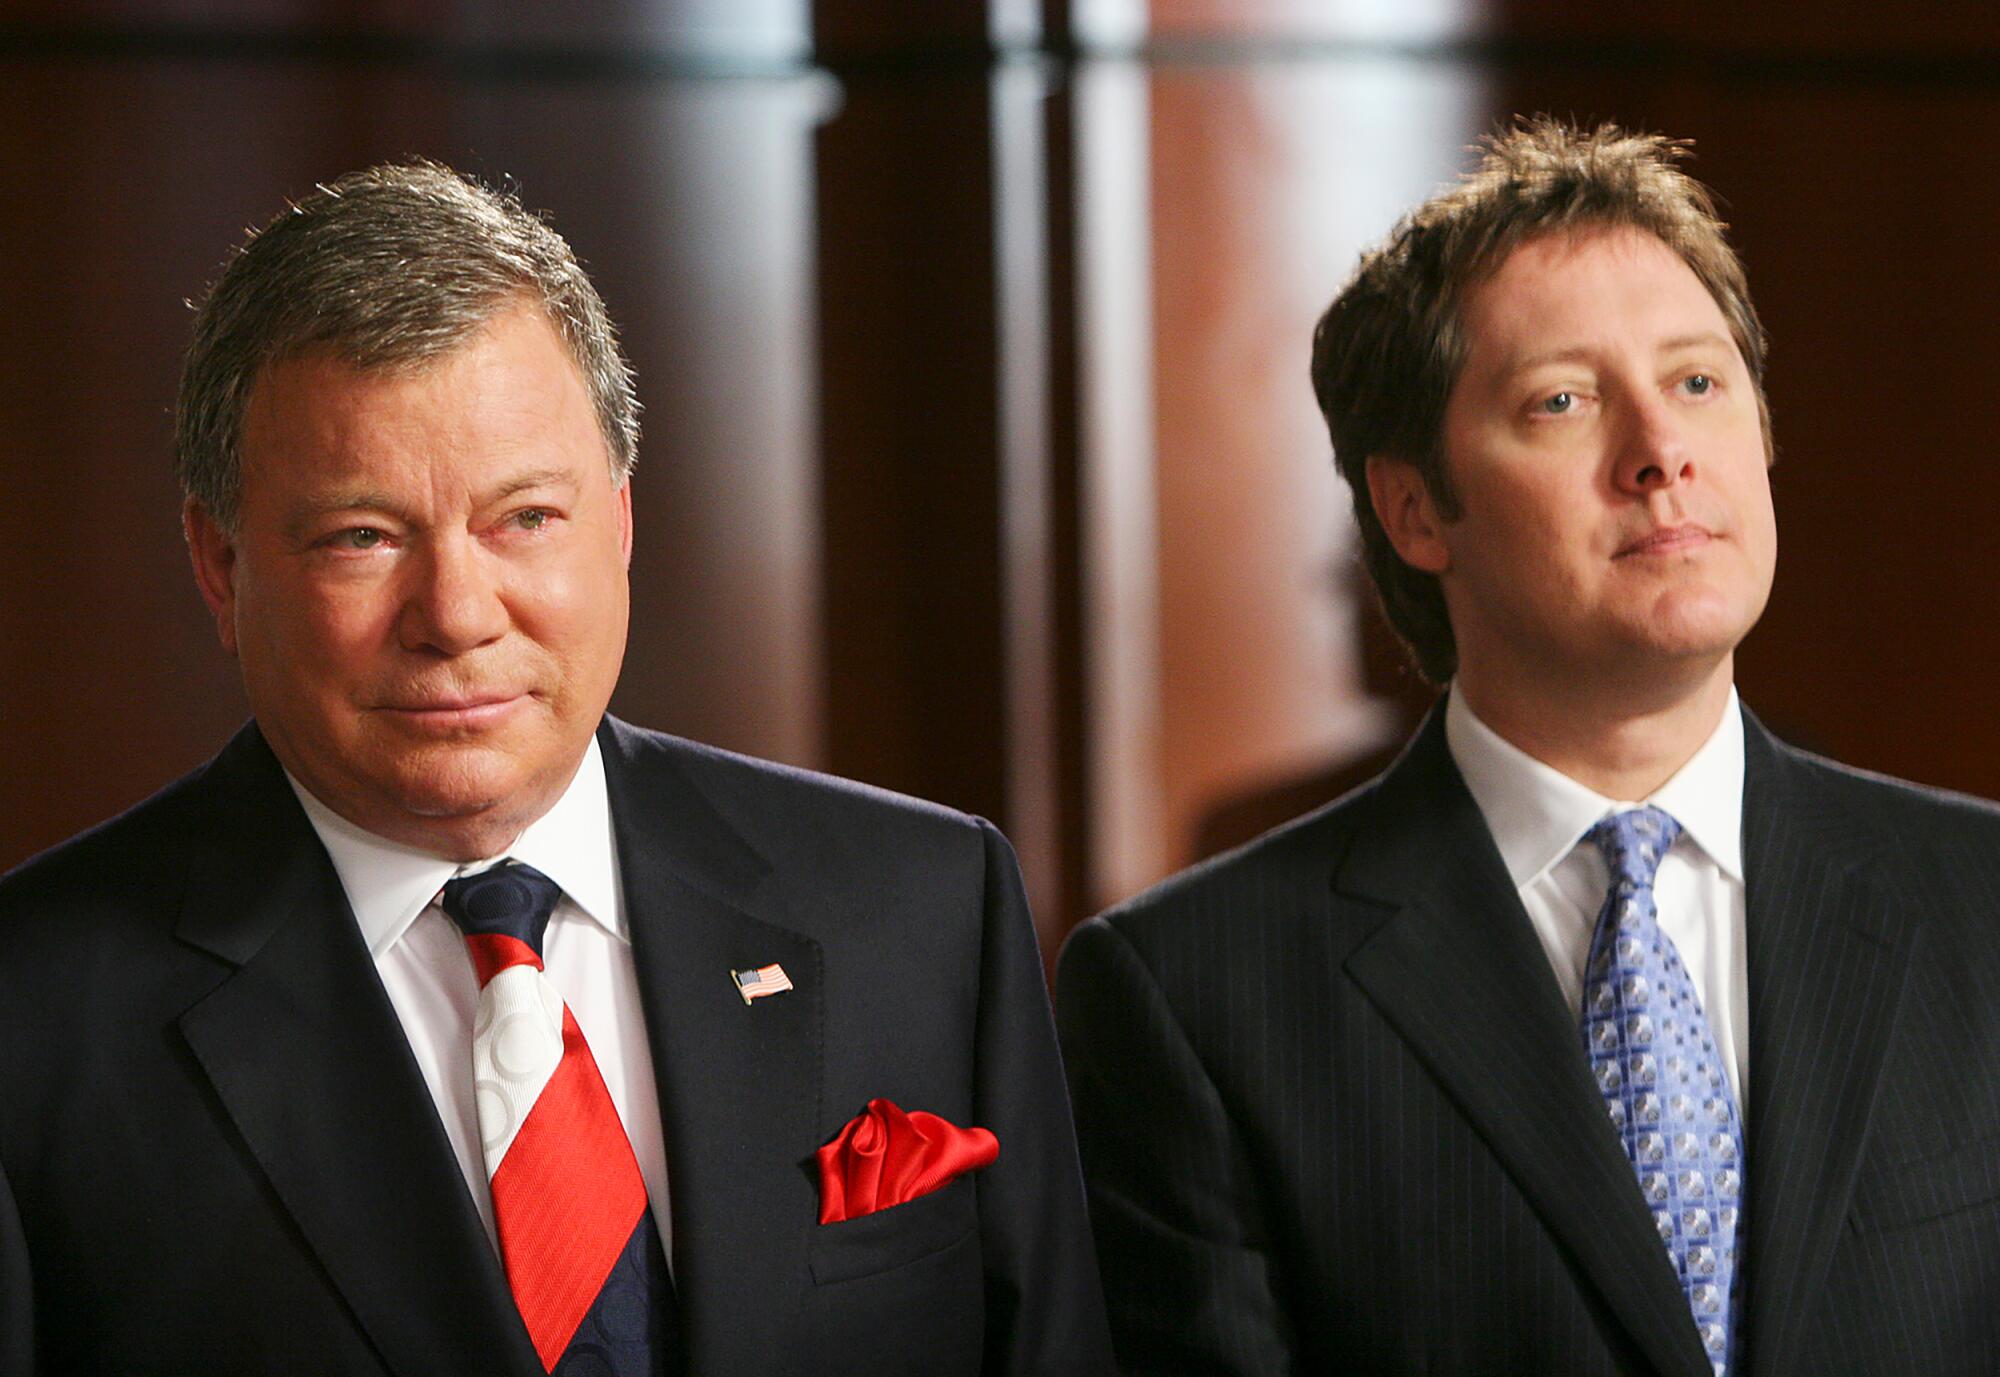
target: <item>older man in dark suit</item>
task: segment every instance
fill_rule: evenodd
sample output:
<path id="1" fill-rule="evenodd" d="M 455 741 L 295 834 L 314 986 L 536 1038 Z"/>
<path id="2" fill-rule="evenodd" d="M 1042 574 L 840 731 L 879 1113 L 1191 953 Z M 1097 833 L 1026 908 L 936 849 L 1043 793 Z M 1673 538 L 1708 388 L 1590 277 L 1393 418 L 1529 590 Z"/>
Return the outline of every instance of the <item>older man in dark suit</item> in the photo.
<path id="1" fill-rule="evenodd" d="M 1776 556 L 1762 333 L 1723 229 L 1669 142 L 1537 121 L 1495 139 L 1480 169 L 1414 212 L 1362 265 L 1319 324 L 1312 371 L 1386 612 L 1445 696 L 1394 767 L 1372 784 L 1079 929 L 1062 959 L 1057 999 L 1119 1359 L 1134 1373 L 1990 1373 L 2000 1339 L 2000 817 L 1991 806 L 1857 773 L 1781 745 L 1736 700 L 1732 652 L 1763 610 Z"/>
<path id="2" fill-rule="evenodd" d="M 0 880 L 0 1371 L 11 1373 L 1096 1373 L 1109 1358 L 1069 1119 L 1037 952 L 1008 846 L 990 826 L 949 811 L 637 730 L 604 716 L 625 645 L 636 403 L 604 308 L 560 237 L 520 206 L 432 164 L 350 175 L 281 214 L 231 262 L 201 309 L 182 387 L 178 446 L 193 567 L 225 648 L 240 661 L 255 719 L 213 762 L 147 803 Z"/>

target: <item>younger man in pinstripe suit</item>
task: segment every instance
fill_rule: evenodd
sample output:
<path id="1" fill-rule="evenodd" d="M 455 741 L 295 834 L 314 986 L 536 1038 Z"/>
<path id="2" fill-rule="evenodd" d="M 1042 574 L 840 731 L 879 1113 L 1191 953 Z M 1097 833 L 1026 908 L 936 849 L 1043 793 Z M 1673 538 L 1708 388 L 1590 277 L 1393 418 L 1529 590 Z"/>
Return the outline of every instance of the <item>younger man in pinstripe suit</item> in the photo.
<path id="1" fill-rule="evenodd" d="M 1362 265 L 1319 323 L 1312 372 L 1386 613 L 1445 697 L 1393 768 L 1368 787 L 1086 924 L 1064 952 L 1057 999 L 1119 1355 L 1129 1370 L 1171 1372 L 1933 1373 L 1990 1371 L 2000 1334 L 2000 816 L 1988 806 L 1854 773 L 1776 742 L 1736 700 L 1732 652 L 1763 611 L 1776 559 L 1762 332 L 1738 261 L 1672 142 L 1537 120 L 1494 140 L 1477 172 L 1416 210 Z"/>

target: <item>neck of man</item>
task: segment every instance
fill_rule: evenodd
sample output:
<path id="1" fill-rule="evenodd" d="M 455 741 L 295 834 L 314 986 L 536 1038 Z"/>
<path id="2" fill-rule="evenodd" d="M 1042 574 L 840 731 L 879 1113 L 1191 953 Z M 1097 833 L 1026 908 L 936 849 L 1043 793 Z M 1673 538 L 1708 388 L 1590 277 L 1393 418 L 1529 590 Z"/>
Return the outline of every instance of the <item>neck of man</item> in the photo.
<path id="1" fill-rule="evenodd" d="M 530 826 L 550 812 L 567 792 L 583 760 L 581 754 L 568 770 L 478 808 L 443 808 L 425 798 L 385 798 L 367 791 L 340 787 L 341 781 L 327 779 L 312 772 L 307 761 L 267 733 L 266 738 L 292 780 L 341 823 L 387 843 L 462 865 L 505 856 Z"/>
<path id="2" fill-rule="evenodd" d="M 1713 734 L 1728 703 L 1733 679 L 1733 654 L 1724 654 L 1720 661 L 1687 674 L 1654 673 L 1642 682 L 1608 681 L 1601 676 L 1581 675 L 1536 679 L 1482 672 L 1478 665 L 1462 662 L 1452 687 L 1479 720 L 1515 747 L 1598 793 L 1623 802 L 1643 801 L 1673 777 Z"/>

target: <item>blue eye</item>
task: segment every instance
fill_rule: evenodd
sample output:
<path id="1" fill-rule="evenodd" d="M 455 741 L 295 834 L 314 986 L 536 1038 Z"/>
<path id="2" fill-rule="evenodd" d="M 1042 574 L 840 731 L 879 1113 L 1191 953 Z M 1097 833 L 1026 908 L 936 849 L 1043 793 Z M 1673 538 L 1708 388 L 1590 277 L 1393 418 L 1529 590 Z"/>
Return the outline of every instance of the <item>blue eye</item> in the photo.
<path id="1" fill-rule="evenodd" d="M 1554 394 L 1542 401 L 1541 406 L 1544 413 L 1559 415 L 1567 412 L 1574 406 L 1574 395 L 1565 390 Z"/>
<path id="2" fill-rule="evenodd" d="M 1695 374 L 1687 378 L 1684 385 L 1689 392 L 1695 395 L 1705 395 L 1711 390 L 1713 383 L 1712 378 L 1705 374 Z"/>

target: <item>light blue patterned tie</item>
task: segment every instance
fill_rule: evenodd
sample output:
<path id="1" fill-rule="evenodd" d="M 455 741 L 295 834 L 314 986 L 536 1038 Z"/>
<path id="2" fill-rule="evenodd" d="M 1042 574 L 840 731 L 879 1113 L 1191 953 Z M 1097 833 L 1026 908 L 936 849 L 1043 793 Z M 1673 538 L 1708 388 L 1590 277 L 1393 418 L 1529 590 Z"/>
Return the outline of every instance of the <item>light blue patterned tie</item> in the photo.
<path id="1" fill-rule="evenodd" d="M 1701 1002 L 1673 943 L 1659 928 L 1653 885 L 1658 865 L 1682 829 L 1668 813 L 1651 806 L 1607 817 L 1588 833 L 1609 864 L 1612 882 L 1595 927 L 1584 985 L 1582 1035 L 1591 1069 L 1678 1275 L 1716 1377 L 1728 1373 L 1739 1350 L 1738 1325 L 1733 1323 L 1742 1270 L 1738 1243 L 1743 1181 L 1743 1139 L 1735 1100 Z"/>

